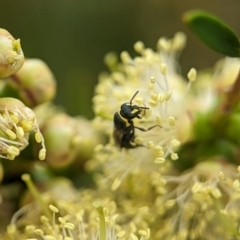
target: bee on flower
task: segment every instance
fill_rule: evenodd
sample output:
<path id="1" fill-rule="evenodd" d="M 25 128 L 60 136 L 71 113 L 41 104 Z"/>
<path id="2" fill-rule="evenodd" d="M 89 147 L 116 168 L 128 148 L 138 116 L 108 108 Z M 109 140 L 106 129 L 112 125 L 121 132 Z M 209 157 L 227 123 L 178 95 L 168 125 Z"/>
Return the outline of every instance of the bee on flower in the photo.
<path id="1" fill-rule="evenodd" d="M 105 146 L 98 146 L 96 149 L 96 158 L 87 165 L 93 168 L 103 163 L 106 176 L 115 179 L 112 188 L 116 189 L 127 174 L 134 169 L 134 171 L 150 171 L 155 168 L 153 163 L 162 163 L 168 158 L 174 160 L 178 159 L 177 150 L 181 143 L 189 137 L 190 125 L 191 120 L 187 111 L 186 97 L 192 83 L 196 78 L 196 71 L 193 67 L 189 72 L 186 81 L 179 73 L 177 58 L 180 52 L 185 45 L 186 39 L 184 33 L 177 33 L 173 39 L 160 38 L 158 42 L 156 51 L 145 47 L 142 42 L 135 43 L 134 48 L 139 55 L 133 58 L 126 52 L 122 52 L 121 57 L 122 62 L 118 63 L 110 56 L 105 59 L 108 64 L 110 69 L 114 69 L 111 73 L 101 75 L 93 101 L 94 109 L 96 116 L 94 121 L 97 128 L 105 132 L 110 138 L 109 144 Z M 123 106 L 128 106 L 130 109 L 131 116 L 124 113 Z M 113 133 L 113 120 L 119 133 Z M 113 119 L 114 113 L 116 119 L 116 113 L 119 120 Z M 131 124 L 131 131 L 129 128 Z"/>

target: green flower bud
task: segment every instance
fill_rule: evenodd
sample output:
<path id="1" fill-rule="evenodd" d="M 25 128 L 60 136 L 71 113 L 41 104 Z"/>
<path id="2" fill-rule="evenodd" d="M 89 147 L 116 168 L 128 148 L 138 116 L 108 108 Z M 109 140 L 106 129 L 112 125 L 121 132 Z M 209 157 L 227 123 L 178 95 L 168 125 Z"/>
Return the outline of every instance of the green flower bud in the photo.
<path id="1" fill-rule="evenodd" d="M 0 157 L 12 160 L 19 155 L 22 150 L 25 149 L 29 142 L 28 143 L 30 132 L 35 132 L 35 140 L 42 145 L 42 149 L 40 150 L 39 155 L 40 160 L 44 160 L 46 152 L 44 141 L 39 129 L 34 112 L 29 108 L 25 106 L 22 102 L 16 99 L 12 98 L 0 98 Z"/>
<path id="2" fill-rule="evenodd" d="M 12 85 L 18 92 L 20 98 L 27 106 L 34 107 L 40 104 L 51 100 L 55 97 L 56 91 L 56 82 L 54 77 L 51 71 L 47 65 L 43 61 L 39 59 L 26 59 L 24 64 L 20 71 L 13 75 L 10 82 Z"/>
<path id="3" fill-rule="evenodd" d="M 50 166 L 57 168 L 61 168 L 65 167 L 74 161 L 77 153 L 77 147 L 75 143 L 75 138 L 76 132 L 75 127 L 75 123 L 72 118 L 71 118 L 65 114 L 58 114 L 47 121 L 43 127 L 43 135 L 46 142 L 46 147 L 48 151 L 46 159 Z"/>
<path id="4" fill-rule="evenodd" d="M 9 32 L 4 29 L 0 28 L 0 78 L 5 78 L 15 73 L 22 67 L 24 60 L 24 56 L 23 52 L 21 48 L 20 39 L 15 39 Z"/>

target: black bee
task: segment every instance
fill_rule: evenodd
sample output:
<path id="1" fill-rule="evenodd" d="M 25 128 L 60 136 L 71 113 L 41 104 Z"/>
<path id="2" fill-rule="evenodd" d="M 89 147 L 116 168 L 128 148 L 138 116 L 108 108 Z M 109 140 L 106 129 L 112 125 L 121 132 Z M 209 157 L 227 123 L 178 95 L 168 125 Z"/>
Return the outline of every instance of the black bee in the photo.
<path id="1" fill-rule="evenodd" d="M 155 125 L 147 129 L 142 128 L 134 126 L 134 124 L 133 119 L 136 118 L 141 119 L 144 115 L 146 109 L 150 109 L 147 107 L 141 107 L 136 105 L 132 105 L 132 102 L 134 98 L 135 98 L 139 91 L 137 91 L 133 96 L 130 101 L 129 103 L 123 103 L 120 108 L 119 111 L 114 114 L 114 128 L 113 135 L 115 142 L 115 144 L 119 146 L 121 148 L 127 148 L 125 149 L 135 148 L 144 145 L 137 144 L 134 142 L 135 134 L 135 128 L 140 130 L 143 131 L 148 131 L 157 126 L 162 127 L 159 125 Z"/>

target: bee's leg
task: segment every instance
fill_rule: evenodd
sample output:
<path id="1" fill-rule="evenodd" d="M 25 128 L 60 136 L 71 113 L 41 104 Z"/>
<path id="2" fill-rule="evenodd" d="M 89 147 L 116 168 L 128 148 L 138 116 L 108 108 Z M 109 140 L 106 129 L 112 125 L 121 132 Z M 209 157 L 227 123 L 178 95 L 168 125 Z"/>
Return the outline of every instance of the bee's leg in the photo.
<path id="1" fill-rule="evenodd" d="M 152 126 L 148 128 L 147 129 L 135 126 L 133 127 L 141 131 L 146 131 L 144 132 L 149 131 L 152 129 L 156 127 L 158 127 L 162 128 L 163 127 L 159 125 L 156 125 Z"/>

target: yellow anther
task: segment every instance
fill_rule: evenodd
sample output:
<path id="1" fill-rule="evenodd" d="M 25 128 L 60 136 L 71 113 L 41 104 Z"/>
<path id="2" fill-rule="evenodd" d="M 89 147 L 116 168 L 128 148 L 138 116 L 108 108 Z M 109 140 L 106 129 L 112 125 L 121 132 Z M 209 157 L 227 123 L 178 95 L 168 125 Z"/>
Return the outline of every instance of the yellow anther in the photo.
<path id="1" fill-rule="evenodd" d="M 217 188 L 213 189 L 212 189 L 211 193 L 213 197 L 217 199 L 221 197 L 222 195 L 221 191 Z"/>
<path id="2" fill-rule="evenodd" d="M 147 236 L 147 231 L 142 229 L 138 230 L 139 235 L 144 236 L 144 237 Z"/>
<path id="3" fill-rule="evenodd" d="M 40 160 L 44 160 L 46 157 L 46 149 L 44 148 L 40 150 L 38 156 Z"/>
<path id="4" fill-rule="evenodd" d="M 219 172 L 218 177 L 219 175 L 219 179 L 223 181 L 224 179 L 225 181 L 225 176 L 223 172 Z"/>
<path id="5" fill-rule="evenodd" d="M 138 238 L 135 234 L 131 233 L 130 235 L 130 239 L 133 240 L 138 240 Z"/>
<path id="6" fill-rule="evenodd" d="M 196 182 L 192 187 L 191 191 L 194 193 L 200 192 L 202 189 L 203 188 L 201 183 L 200 182 Z"/>
<path id="7" fill-rule="evenodd" d="M 7 159 L 12 160 L 14 160 L 16 156 L 11 154 L 7 154 Z"/>
<path id="8" fill-rule="evenodd" d="M 123 63 L 129 63 L 131 59 L 131 58 L 128 52 L 124 51 L 120 54 L 120 57 Z"/>
<path id="9" fill-rule="evenodd" d="M 174 149 L 180 146 L 180 141 L 176 139 L 173 139 L 171 143 L 173 149 L 174 147 Z"/>
<path id="10" fill-rule="evenodd" d="M 143 42 L 139 41 L 134 44 L 134 48 L 136 52 L 141 53 L 144 49 L 145 46 L 144 46 Z"/>
<path id="11" fill-rule="evenodd" d="M 20 152 L 19 149 L 13 146 L 9 146 L 7 149 L 7 153 L 11 155 L 18 156 Z"/>
<path id="12" fill-rule="evenodd" d="M 43 138 L 40 132 L 38 130 L 35 134 L 35 139 L 37 143 L 41 143 Z"/>
<path id="13" fill-rule="evenodd" d="M 23 130 L 28 132 L 32 130 L 33 124 L 31 121 L 23 120 L 21 123 L 21 125 L 23 129 Z"/>
<path id="14" fill-rule="evenodd" d="M 165 205 L 169 210 L 171 208 L 175 205 L 176 201 L 175 199 L 171 199 L 169 201 L 168 199 L 165 203 Z"/>
<path id="15" fill-rule="evenodd" d="M 125 231 L 121 231 L 117 233 L 117 237 L 121 238 L 122 237 L 124 236 L 126 232 Z"/>
<path id="16" fill-rule="evenodd" d="M 157 96 L 159 96 L 155 93 L 151 93 L 151 98 L 153 101 L 157 101 Z"/>
<path id="17" fill-rule="evenodd" d="M 162 119 L 161 115 L 158 114 L 156 117 L 156 122 L 157 124 L 161 124 L 162 123 Z"/>
<path id="18" fill-rule="evenodd" d="M 46 216 L 42 215 L 40 218 L 41 222 L 44 224 L 48 222 L 49 222 L 49 220 Z"/>
<path id="19" fill-rule="evenodd" d="M 118 178 L 116 178 L 113 183 L 111 187 L 111 190 L 114 191 L 120 186 L 121 182 Z"/>
<path id="20" fill-rule="evenodd" d="M 197 74 L 197 72 L 195 68 L 191 68 L 187 75 L 188 78 L 190 82 L 191 82 L 195 81 Z"/>
<path id="21" fill-rule="evenodd" d="M 155 84 L 156 80 L 154 77 L 150 77 L 150 83 Z"/>
<path id="22" fill-rule="evenodd" d="M 75 228 L 74 224 L 70 223 L 65 223 L 64 225 L 64 229 L 65 228 L 72 230 Z"/>
<path id="23" fill-rule="evenodd" d="M 58 213 L 59 209 L 58 211 L 58 208 L 52 205 L 49 205 L 49 208 L 52 212 L 57 213 Z"/>
<path id="24" fill-rule="evenodd" d="M 10 116 L 12 120 L 15 124 L 19 123 L 19 119 L 16 115 L 12 114 L 10 114 Z"/>
<path id="25" fill-rule="evenodd" d="M 166 75 L 167 68 L 166 64 L 162 63 L 160 66 L 160 70 L 163 75 Z"/>
<path id="26" fill-rule="evenodd" d="M 25 232 L 29 234 L 33 233 L 35 231 L 36 227 L 33 225 L 27 225 L 25 228 Z"/>
<path id="27" fill-rule="evenodd" d="M 154 163 L 159 164 L 161 164 L 165 162 L 165 158 L 159 158 L 161 157 L 157 158 L 154 160 Z"/>
<path id="28" fill-rule="evenodd" d="M 7 134 L 9 138 L 13 140 L 17 138 L 16 134 L 12 131 L 9 129 L 7 129 L 5 133 Z"/>
<path id="29" fill-rule="evenodd" d="M 173 116 L 169 116 L 168 118 L 169 124 L 171 127 L 175 126 L 175 118 Z"/>
<path id="30" fill-rule="evenodd" d="M 24 131 L 22 127 L 17 127 L 17 131 L 16 131 L 18 139 L 22 139 L 24 136 Z"/>
<path id="31" fill-rule="evenodd" d="M 233 181 L 233 187 L 235 188 L 239 188 L 240 186 L 240 181 L 237 179 Z"/>
<path id="32" fill-rule="evenodd" d="M 43 236 L 44 234 L 43 230 L 40 229 L 36 229 L 35 232 L 35 234 L 40 235 L 38 236 Z"/>
<path id="33" fill-rule="evenodd" d="M 149 103 L 150 106 L 155 107 L 158 105 L 158 102 L 154 100 L 150 100 Z"/>
<path id="34" fill-rule="evenodd" d="M 154 146 L 154 145 L 153 141 L 148 141 L 147 144 L 148 149 L 149 148 L 153 148 Z"/>
<path id="35" fill-rule="evenodd" d="M 66 222 L 64 218 L 60 217 L 59 216 L 58 221 L 62 224 L 66 224 Z"/>
<path id="36" fill-rule="evenodd" d="M 178 32 L 174 35 L 172 47 L 174 51 L 182 49 L 186 44 L 186 36 L 185 34 L 181 32 Z"/>
<path id="37" fill-rule="evenodd" d="M 178 154 L 176 153 L 172 153 L 171 156 L 172 161 L 173 160 L 177 160 L 178 158 Z"/>
<path id="38" fill-rule="evenodd" d="M 168 91 L 164 96 L 165 101 L 167 101 L 171 98 L 172 92 L 170 91 Z"/>
<path id="39" fill-rule="evenodd" d="M 164 101 L 164 96 L 165 98 L 164 94 L 160 93 L 159 93 L 157 97 L 158 102 L 161 103 Z"/>

